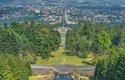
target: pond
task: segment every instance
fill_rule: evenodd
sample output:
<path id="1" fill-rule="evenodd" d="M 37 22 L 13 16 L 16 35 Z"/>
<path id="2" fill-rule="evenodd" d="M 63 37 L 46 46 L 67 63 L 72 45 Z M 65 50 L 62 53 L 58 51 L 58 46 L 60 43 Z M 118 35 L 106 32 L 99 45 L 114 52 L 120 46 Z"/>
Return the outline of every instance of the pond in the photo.
<path id="1" fill-rule="evenodd" d="M 72 75 L 55 75 L 54 79 L 52 80 L 73 80 L 71 76 Z"/>

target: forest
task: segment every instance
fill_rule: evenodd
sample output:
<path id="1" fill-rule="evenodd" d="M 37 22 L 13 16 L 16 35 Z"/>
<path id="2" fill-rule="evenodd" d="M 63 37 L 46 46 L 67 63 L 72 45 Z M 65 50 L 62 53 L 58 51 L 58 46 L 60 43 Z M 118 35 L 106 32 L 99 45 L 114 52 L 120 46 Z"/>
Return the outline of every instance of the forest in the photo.
<path id="1" fill-rule="evenodd" d="M 0 74 L 0 80 L 28 80 L 28 78 L 32 73 L 31 68 L 31 64 L 35 64 L 37 59 L 36 56 L 40 56 L 42 59 L 46 59 L 46 60 L 53 56 L 51 54 L 52 51 L 56 51 L 60 47 L 61 37 L 59 32 L 54 30 L 52 26 L 47 24 L 33 22 L 25 22 L 21 23 L 13 22 L 9 25 L 5 24 L 4 25 L 3 27 L 0 27 Z M 101 23 L 95 23 L 87 21 L 87 22 L 79 24 L 75 27 L 72 27 L 72 29 L 69 29 L 66 35 L 66 43 L 65 50 L 64 54 L 68 56 L 76 56 L 83 59 L 87 57 L 87 55 L 92 54 L 93 54 L 94 58 L 92 66 L 93 65 L 97 66 L 94 73 L 94 77 L 98 80 L 124 80 L 125 78 L 125 30 L 125 26 L 121 24 L 118 24 L 113 26 L 109 26 L 105 24 Z"/>
<path id="2" fill-rule="evenodd" d="M 33 22 L 28 23 L 28 22 L 19 23 L 13 22 L 9 25 L 5 24 L 4 27 L 0 27 L 0 80 L 29 80 L 29 76 L 30 76 L 32 72 L 31 71 L 31 65 L 29 64 L 35 64 L 36 58 L 36 56 L 41 56 L 41 58 L 46 59 L 48 59 L 51 55 L 51 51 L 58 49 L 60 42 L 60 36 L 59 32 L 53 30 L 53 28 L 49 25 L 41 23 L 37 23 L 32 21 Z"/>
<path id="3" fill-rule="evenodd" d="M 76 27 L 73 29 L 68 31 L 66 37 L 67 37 L 66 44 L 65 50 L 66 48 L 65 54 L 68 55 L 73 56 L 77 56 L 82 58 L 86 58 L 88 54 L 92 54 L 94 55 L 94 59 L 93 66 L 95 63 L 96 67 L 94 75 L 96 79 L 97 80 L 124 80 L 125 78 L 125 58 L 125 26 L 121 24 L 118 24 L 113 26 L 109 26 L 102 23 L 97 23 L 87 22 L 84 24 L 80 24 Z"/>

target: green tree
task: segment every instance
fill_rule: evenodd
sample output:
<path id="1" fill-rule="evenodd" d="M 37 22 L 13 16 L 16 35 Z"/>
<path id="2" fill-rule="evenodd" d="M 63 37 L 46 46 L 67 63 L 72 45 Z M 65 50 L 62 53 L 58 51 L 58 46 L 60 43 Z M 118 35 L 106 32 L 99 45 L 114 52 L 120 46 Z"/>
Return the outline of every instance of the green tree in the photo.
<path id="1" fill-rule="evenodd" d="M 19 49 L 18 43 L 16 38 L 15 34 L 14 34 L 12 29 L 1 28 L 0 31 L 0 35 L 1 33 L 0 38 L 0 52 L 7 53 L 12 53 L 13 54 L 14 53 L 18 53 Z"/>

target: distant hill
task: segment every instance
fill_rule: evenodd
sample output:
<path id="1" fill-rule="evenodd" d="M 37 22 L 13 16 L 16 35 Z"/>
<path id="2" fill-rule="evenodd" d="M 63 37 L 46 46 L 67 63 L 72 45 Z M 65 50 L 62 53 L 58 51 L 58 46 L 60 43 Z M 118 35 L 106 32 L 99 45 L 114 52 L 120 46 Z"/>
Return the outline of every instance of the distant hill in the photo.
<path id="1" fill-rule="evenodd" d="M 14 0 L 0 0 L 0 3 L 4 3 L 16 1 Z"/>
<path id="2" fill-rule="evenodd" d="M 106 4 L 107 3 L 113 5 L 125 5 L 125 0 L 46 0 L 48 3 L 54 1 L 55 1 L 59 2 L 57 1 L 67 3 L 74 2 L 74 3 L 78 2 L 85 3 L 83 2 L 88 3 L 92 3 L 93 4 L 94 3 L 101 4 L 99 3 L 104 4 L 102 3 Z M 41 1 L 44 1 L 42 0 L 0 0 L 0 3 L 6 3 L 16 1 L 23 2 L 25 2 L 30 3 L 28 2 L 33 3 Z"/>
<path id="3" fill-rule="evenodd" d="M 93 3 L 97 2 L 102 3 L 110 3 L 116 5 L 125 5 L 125 0 L 76 0 L 79 1 L 84 2 L 85 1 Z"/>

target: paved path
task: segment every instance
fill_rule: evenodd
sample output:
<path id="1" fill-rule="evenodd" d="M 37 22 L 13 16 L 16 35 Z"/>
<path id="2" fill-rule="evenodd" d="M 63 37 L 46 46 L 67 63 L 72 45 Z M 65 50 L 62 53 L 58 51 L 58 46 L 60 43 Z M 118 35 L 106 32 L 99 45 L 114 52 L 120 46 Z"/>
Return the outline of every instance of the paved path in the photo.
<path id="1" fill-rule="evenodd" d="M 39 65 L 33 65 L 31 66 L 32 70 L 32 71 L 39 70 L 37 71 L 47 70 L 51 69 L 57 72 L 59 72 L 59 70 L 55 68 L 50 66 L 47 66 L 43 65 L 45 66 Z"/>
<path id="2" fill-rule="evenodd" d="M 76 66 L 65 64 L 61 64 L 57 65 L 32 65 L 32 69 L 33 71 L 36 70 L 41 70 L 39 71 L 53 69 L 55 71 L 61 73 L 59 72 L 63 73 L 68 72 L 72 72 L 73 70 L 77 70 L 81 72 L 94 72 L 95 68 L 94 66 Z"/>

